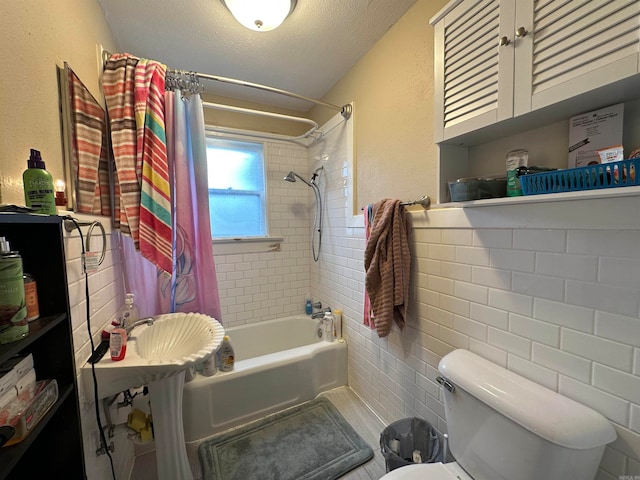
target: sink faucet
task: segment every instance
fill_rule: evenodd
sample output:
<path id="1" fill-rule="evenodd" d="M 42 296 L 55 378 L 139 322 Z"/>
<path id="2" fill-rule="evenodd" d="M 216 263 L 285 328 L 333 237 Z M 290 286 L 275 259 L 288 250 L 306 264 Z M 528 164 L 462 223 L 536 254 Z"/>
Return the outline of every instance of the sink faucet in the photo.
<path id="1" fill-rule="evenodd" d="M 154 324 L 154 318 L 152 317 L 148 317 L 146 318 L 140 319 L 136 321 L 129 325 L 123 325 L 123 329 L 124 327 L 128 338 L 131 331 L 136 327 L 143 324 L 146 324 L 150 326 Z"/>

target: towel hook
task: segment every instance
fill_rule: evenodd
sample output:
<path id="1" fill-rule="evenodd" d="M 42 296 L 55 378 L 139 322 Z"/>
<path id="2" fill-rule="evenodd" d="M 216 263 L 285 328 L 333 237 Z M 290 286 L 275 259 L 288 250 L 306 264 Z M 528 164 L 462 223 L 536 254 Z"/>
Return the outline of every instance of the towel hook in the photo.
<path id="1" fill-rule="evenodd" d="M 87 226 L 89 227 L 86 235 L 85 244 L 86 251 L 91 251 L 90 246 L 90 241 L 93 230 L 97 225 L 100 229 L 103 243 L 101 255 L 97 265 L 101 265 L 104 260 L 106 253 L 107 245 L 106 232 L 101 222 L 95 221 L 88 222 L 75 220 L 75 222 L 69 217 L 64 219 L 64 226 L 66 231 L 70 233 L 78 227 Z"/>

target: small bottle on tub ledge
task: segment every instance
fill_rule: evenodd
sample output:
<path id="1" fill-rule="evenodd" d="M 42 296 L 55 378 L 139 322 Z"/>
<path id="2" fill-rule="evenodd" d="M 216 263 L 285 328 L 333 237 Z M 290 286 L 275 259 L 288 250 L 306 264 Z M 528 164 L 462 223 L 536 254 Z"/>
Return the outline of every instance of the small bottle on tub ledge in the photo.
<path id="1" fill-rule="evenodd" d="M 324 315 L 322 323 L 323 331 L 323 340 L 330 342 L 333 342 L 335 339 L 335 335 L 334 328 L 335 320 L 332 311 L 327 311 Z"/>
<path id="2" fill-rule="evenodd" d="M 225 335 L 221 344 L 218 350 L 219 362 L 218 367 L 220 371 L 224 372 L 228 372 L 233 370 L 234 366 L 234 351 L 230 341 L 230 337 L 227 335 Z"/>
<path id="3" fill-rule="evenodd" d="M 310 315 L 313 313 L 313 309 L 312 302 L 311 294 L 307 294 L 305 302 L 305 313 L 306 315 Z"/>
<path id="4" fill-rule="evenodd" d="M 216 373 L 217 369 L 216 352 L 214 351 L 203 360 L 202 369 L 202 374 L 208 377 L 212 376 Z"/>
<path id="5" fill-rule="evenodd" d="M 340 342 L 343 342 L 344 340 L 342 337 L 342 310 L 336 309 L 334 311 L 333 309 L 334 325 L 334 335 L 336 339 Z"/>

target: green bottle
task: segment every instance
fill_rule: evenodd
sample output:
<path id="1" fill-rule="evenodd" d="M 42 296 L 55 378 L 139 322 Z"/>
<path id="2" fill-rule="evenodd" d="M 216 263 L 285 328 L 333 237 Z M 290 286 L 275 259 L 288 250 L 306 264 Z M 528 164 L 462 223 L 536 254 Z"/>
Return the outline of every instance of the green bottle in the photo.
<path id="1" fill-rule="evenodd" d="M 0 345 L 20 340 L 26 337 L 29 333 L 23 276 L 23 268 L 21 256 L 18 251 L 12 251 L 8 241 L 4 237 L 0 237 Z"/>
<path id="2" fill-rule="evenodd" d="M 44 162 L 41 157 L 40 151 L 31 148 L 30 158 L 28 160 L 28 169 L 23 172 L 23 180 L 26 206 L 33 208 L 36 213 L 56 215 L 55 193 L 53 179 L 52 175 L 46 171 Z"/>

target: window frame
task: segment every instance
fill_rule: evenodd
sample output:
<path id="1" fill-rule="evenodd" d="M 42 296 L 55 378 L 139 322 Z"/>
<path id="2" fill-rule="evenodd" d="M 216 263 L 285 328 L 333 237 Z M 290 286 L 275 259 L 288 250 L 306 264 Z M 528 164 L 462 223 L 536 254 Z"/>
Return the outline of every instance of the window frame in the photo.
<path id="1" fill-rule="evenodd" d="M 263 214 L 266 234 L 262 236 L 218 237 L 212 237 L 212 243 L 214 247 L 214 254 L 219 255 L 251 253 L 257 253 L 276 252 L 280 251 L 280 244 L 284 242 L 284 237 L 275 237 L 270 235 L 271 225 L 269 210 L 269 183 L 268 166 L 269 162 L 270 148 L 267 140 L 237 133 L 229 133 L 216 131 L 213 127 L 205 126 L 205 137 L 244 142 L 262 144 L 263 156 L 264 182 L 264 207 Z M 243 192 L 239 190 L 233 193 Z M 208 188 L 208 192 L 213 189 Z"/>

